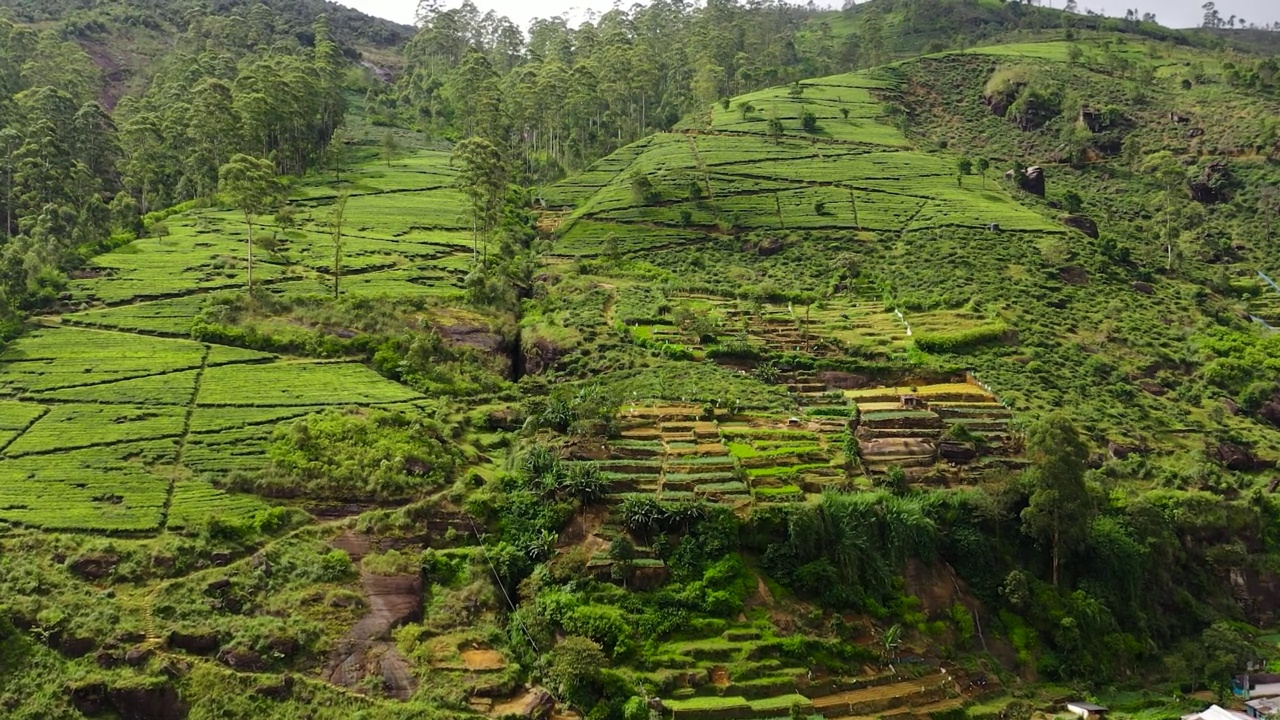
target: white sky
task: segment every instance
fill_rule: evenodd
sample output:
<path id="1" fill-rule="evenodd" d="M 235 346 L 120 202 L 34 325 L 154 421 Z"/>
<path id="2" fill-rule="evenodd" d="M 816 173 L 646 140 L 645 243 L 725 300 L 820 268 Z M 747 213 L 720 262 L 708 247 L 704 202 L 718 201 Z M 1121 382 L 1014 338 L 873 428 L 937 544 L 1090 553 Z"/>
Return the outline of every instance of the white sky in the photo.
<path id="1" fill-rule="evenodd" d="M 1082 12 L 1087 8 L 1106 15 L 1123 16 L 1126 8 L 1135 7 L 1141 12 L 1155 12 L 1161 24 L 1174 27 L 1192 27 L 1201 24 L 1203 0 L 1077 0 Z M 493 10 L 525 27 L 535 17 L 546 17 L 567 13 L 572 17 L 581 17 L 586 10 L 605 11 L 613 7 L 615 0 L 472 0 L 482 11 Z M 1260 24 L 1280 21 L 1280 3 L 1275 0 L 1216 0 L 1216 6 L 1224 20 L 1232 15 Z M 413 23 L 418 0 L 336 0 L 341 3 L 373 15 L 408 24 Z M 821 5 L 840 6 L 839 0 L 815 0 Z M 1042 0 L 1046 4 L 1060 8 L 1066 0 Z M 620 4 L 626 8 L 633 4 L 630 0 Z M 454 6 L 460 3 L 455 0 L 444 4 Z"/>

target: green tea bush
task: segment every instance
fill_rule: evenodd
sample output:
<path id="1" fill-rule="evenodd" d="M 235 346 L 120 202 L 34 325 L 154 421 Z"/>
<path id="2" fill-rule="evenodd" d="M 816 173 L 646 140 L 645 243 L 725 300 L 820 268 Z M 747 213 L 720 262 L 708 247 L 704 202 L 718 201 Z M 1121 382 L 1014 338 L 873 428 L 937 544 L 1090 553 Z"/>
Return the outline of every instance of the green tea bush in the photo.
<path id="1" fill-rule="evenodd" d="M 983 344 L 1002 341 L 1009 332 L 1008 326 L 1002 322 L 994 322 L 951 333 L 919 333 L 913 336 L 913 341 L 916 347 L 926 352 L 943 353 L 957 353 Z"/>

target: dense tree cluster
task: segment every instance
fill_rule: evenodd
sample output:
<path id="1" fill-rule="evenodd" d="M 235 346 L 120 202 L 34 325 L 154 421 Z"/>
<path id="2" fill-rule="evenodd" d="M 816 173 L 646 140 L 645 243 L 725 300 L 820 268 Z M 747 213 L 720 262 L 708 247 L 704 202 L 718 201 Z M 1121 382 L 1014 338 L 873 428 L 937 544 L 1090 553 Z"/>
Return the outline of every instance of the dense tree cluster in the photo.
<path id="1" fill-rule="evenodd" d="M 158 72 L 149 90 L 140 98 L 127 98 L 117 109 L 122 144 L 127 155 L 126 185 L 145 212 L 216 191 L 219 168 L 238 152 L 272 160 L 280 173 L 300 174 L 322 162 L 329 141 L 344 116 L 343 79 L 345 61 L 336 43 L 331 40 L 327 18 L 321 18 L 314 27 L 314 43 L 309 46 L 271 34 L 275 24 L 267 7 L 258 4 L 248 18 L 207 16 L 194 21 L 179 45 L 182 49 Z"/>
<path id="2" fill-rule="evenodd" d="M 0 251 L 0 316 L 8 323 L 18 309 L 47 298 L 58 289 L 57 270 L 109 236 L 114 221 L 127 224 L 132 214 L 127 196 L 120 195 L 120 153 L 114 121 L 93 99 L 101 80 L 97 68 L 79 47 L 49 32 L 39 33 L 0 21 L 0 202 L 3 206 L 5 243 Z"/>
<path id="3" fill-rule="evenodd" d="M 329 16 L 335 36 L 344 45 L 359 42 L 390 46 L 404 42 L 410 37 L 412 29 L 326 0 L 130 0 L 107 2 L 92 0 L 4 0 L 1 4 L 15 21 L 27 23 L 56 22 L 64 35 L 85 38 L 109 35 L 121 27 L 162 32 L 186 32 L 192 23 L 207 15 L 227 16 L 252 14 L 259 7 L 270 10 L 281 28 L 293 28 L 296 37 L 305 40 L 310 36 L 306 28 L 323 15 Z"/>
<path id="4" fill-rule="evenodd" d="M 809 42 L 804 29 L 814 10 L 773 0 L 740 4 L 734 0 L 713 0 L 704 7 L 662 0 L 628 10 L 615 10 L 573 29 L 563 17 L 535 20 L 527 37 L 510 19 L 480 12 L 469 0 L 453 10 L 423 5 L 420 31 L 406 48 L 406 68 L 394 91 L 381 98 L 384 109 L 400 112 L 427 129 L 463 136 L 479 135 L 497 144 L 520 151 L 525 170 L 537 177 L 551 177 L 580 166 L 655 130 L 668 129 L 689 111 L 745 91 L 852 68 L 852 58 L 835 55 L 831 43 Z"/>

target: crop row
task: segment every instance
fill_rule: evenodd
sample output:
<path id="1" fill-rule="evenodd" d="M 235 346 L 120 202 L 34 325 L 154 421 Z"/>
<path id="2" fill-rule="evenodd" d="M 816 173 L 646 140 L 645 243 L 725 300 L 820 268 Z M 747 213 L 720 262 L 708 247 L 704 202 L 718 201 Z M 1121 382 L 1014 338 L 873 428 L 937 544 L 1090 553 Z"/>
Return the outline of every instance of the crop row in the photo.
<path id="1" fill-rule="evenodd" d="M 173 439 L 64 452 L 54 455 L 0 460 L 0 520 L 55 530 L 94 530 L 133 531 L 152 530 L 158 527 L 169 492 L 169 480 L 146 469 L 147 464 L 171 460 L 176 444 Z"/>
<path id="2" fill-rule="evenodd" d="M 40 329 L 14 342 L 0 357 L 0 386 L 12 390 L 38 391 L 108 382 L 199 367 L 204 359 L 205 347 L 199 343 L 72 328 Z"/>
<path id="3" fill-rule="evenodd" d="M 65 404 L 55 406 L 9 446 L 5 454 L 10 457 L 129 441 L 181 436 L 183 430 L 186 407 L 140 407 L 112 405 Z"/>
<path id="4" fill-rule="evenodd" d="M 193 318 L 201 311 L 206 299 L 203 295 L 194 295 L 63 315 L 63 323 L 149 333 L 183 336 L 189 336 Z"/>
<path id="5" fill-rule="evenodd" d="M 197 404 L 207 406 L 227 405 L 234 406 L 363 405 L 402 402 L 420 398 L 418 394 L 379 375 L 363 365 L 354 363 L 307 362 L 279 362 L 269 364 L 233 365 L 208 368 L 203 378 Z"/>
<path id="6" fill-rule="evenodd" d="M 234 517 L 244 517 L 265 508 L 266 504 L 256 496 L 245 494 L 233 494 L 214 487 L 206 480 L 194 478 L 185 478 L 175 483 L 167 524 L 168 529 L 179 529 L 191 526 L 213 516 Z"/>

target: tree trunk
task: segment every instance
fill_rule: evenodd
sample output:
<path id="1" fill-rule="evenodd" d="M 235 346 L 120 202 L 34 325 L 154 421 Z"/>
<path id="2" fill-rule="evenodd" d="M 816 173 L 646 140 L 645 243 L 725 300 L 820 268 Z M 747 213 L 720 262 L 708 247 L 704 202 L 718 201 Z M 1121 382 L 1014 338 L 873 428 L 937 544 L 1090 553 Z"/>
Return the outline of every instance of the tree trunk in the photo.
<path id="1" fill-rule="evenodd" d="M 1052 584 L 1056 589 L 1059 584 L 1060 545 L 1060 531 L 1057 523 L 1055 521 L 1053 536 L 1052 561 L 1052 570 L 1051 574 L 1052 580 Z"/>
<path id="2" fill-rule="evenodd" d="M 249 294 L 252 298 L 253 282 L 252 270 L 253 268 L 253 223 L 250 215 L 246 212 L 245 214 L 248 231 L 247 258 L 247 281 Z"/>
<path id="3" fill-rule="evenodd" d="M 333 271 L 334 280 L 333 281 L 333 293 L 335 301 L 339 296 L 340 268 L 341 249 L 340 251 L 340 242 L 335 242 L 334 266 Z"/>

